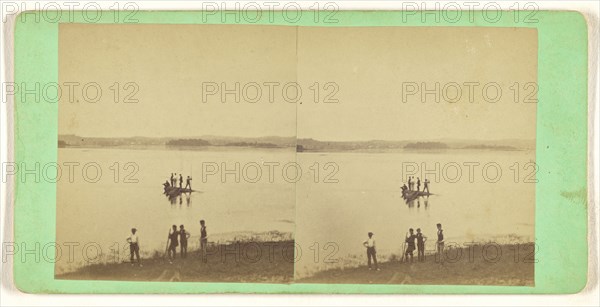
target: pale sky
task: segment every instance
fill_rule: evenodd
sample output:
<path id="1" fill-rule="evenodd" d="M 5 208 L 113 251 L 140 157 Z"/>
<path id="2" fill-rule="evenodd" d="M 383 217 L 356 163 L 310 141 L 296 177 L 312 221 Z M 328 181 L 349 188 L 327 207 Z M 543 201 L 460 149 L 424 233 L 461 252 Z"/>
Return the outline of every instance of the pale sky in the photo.
<path id="1" fill-rule="evenodd" d="M 59 83 L 64 86 L 59 108 L 59 133 L 106 137 L 147 136 L 191 137 L 205 135 L 242 136 L 250 137 L 274 135 L 333 140 L 492 139 L 535 139 L 536 105 L 521 102 L 535 89 L 524 85 L 537 82 L 537 29 L 515 28 L 463 27 L 300 27 L 241 25 L 103 25 L 61 24 L 59 30 Z M 419 89 L 403 103 L 403 84 L 414 83 L 420 87 L 423 82 L 428 89 L 440 84 L 440 103 L 434 103 L 434 95 L 428 95 L 422 104 Z M 240 103 L 234 103 L 234 95 L 225 95 L 226 103 L 221 103 L 220 92 L 203 100 L 209 83 L 233 89 L 237 81 L 240 85 Z M 85 102 L 81 95 L 83 85 L 96 82 L 102 90 L 102 96 L 97 103 Z M 443 86 L 452 82 L 459 83 L 463 98 L 453 104 L 444 100 Z M 497 103 L 483 101 L 483 86 L 492 83 L 501 86 L 502 94 Z M 286 102 L 295 96 L 295 87 L 289 87 L 285 98 L 282 92 L 284 84 L 296 81 L 302 90 L 301 104 Z M 64 82 L 80 82 L 74 93 L 78 102 L 70 104 Z M 134 91 L 134 87 L 123 88 L 127 82 L 135 82 L 139 89 L 134 96 L 139 103 L 123 104 L 126 95 Z M 479 82 L 474 88 L 475 103 L 468 103 L 469 89 L 464 82 Z M 264 82 L 274 82 L 273 103 L 268 101 L 270 88 Z M 332 91 L 338 103 L 322 103 Z M 261 88 L 262 98 L 250 103 L 256 93 L 256 84 Z M 114 103 L 116 87 L 111 87 L 116 81 L 120 86 L 118 103 Z M 513 102 L 516 82 L 519 86 L 518 103 Z M 455 96 L 455 87 L 449 87 L 448 96 Z M 87 91 L 93 99 L 95 91 L 93 87 Z M 490 95 L 495 97 L 495 88 L 488 88 Z M 335 85 L 323 89 L 328 81 Z M 320 87 L 317 95 L 315 81 Z"/>

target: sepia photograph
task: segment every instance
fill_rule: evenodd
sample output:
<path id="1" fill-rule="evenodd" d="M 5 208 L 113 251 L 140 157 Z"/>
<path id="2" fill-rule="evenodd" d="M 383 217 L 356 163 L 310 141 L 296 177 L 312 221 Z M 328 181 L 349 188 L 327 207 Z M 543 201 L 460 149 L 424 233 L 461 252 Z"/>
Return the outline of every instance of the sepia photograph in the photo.
<path id="1" fill-rule="evenodd" d="M 57 182 L 56 242 L 75 250 L 71 257 L 63 257 L 54 264 L 55 279 L 193 282 L 462 285 L 533 286 L 537 248 L 535 238 L 537 85 L 538 77 L 538 34 L 536 28 L 488 27 L 336 27 L 255 25 L 81 24 L 65 22 L 58 27 L 58 80 L 63 92 L 58 107 L 58 163 L 64 173 L 82 175 Z"/>

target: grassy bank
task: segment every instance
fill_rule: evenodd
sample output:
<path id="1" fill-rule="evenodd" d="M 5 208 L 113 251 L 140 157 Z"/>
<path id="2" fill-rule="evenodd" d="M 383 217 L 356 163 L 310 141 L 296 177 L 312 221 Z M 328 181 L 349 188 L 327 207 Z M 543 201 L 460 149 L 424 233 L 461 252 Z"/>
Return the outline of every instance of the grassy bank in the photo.
<path id="1" fill-rule="evenodd" d="M 310 277 L 294 280 L 294 241 L 281 241 L 279 242 L 235 243 L 214 245 L 209 248 L 206 264 L 200 260 L 197 250 L 191 251 L 186 259 L 177 258 L 171 263 L 161 255 L 156 255 L 148 259 L 142 259 L 142 266 L 120 263 L 95 264 L 82 267 L 76 271 L 55 276 L 59 279 L 84 280 L 162 281 L 201 282 L 304 283 L 367 284 L 421 284 L 444 285 L 485 285 L 534 286 L 533 244 L 509 245 L 474 245 L 470 248 L 461 248 L 447 249 L 444 262 L 434 255 L 427 255 L 424 262 L 418 262 L 415 257 L 413 262 L 401 262 L 400 257 L 395 256 L 390 259 L 378 259 L 380 271 L 368 270 L 365 257 L 365 265 L 352 268 L 337 268 L 319 272 Z"/>
<path id="2" fill-rule="evenodd" d="M 294 241 L 282 241 L 278 242 L 235 243 L 211 245 L 207 252 L 207 263 L 202 262 L 197 250 L 189 251 L 186 259 L 179 258 L 179 248 L 176 260 L 171 263 L 162 255 L 157 254 L 148 259 L 142 259 L 142 266 L 134 265 L 128 262 L 120 263 L 93 264 L 81 268 L 73 272 L 57 275 L 56 279 L 85 280 L 112 280 L 135 281 L 171 281 L 194 282 L 244 282 L 267 283 L 287 283 L 293 281 L 294 267 Z"/>
<path id="3" fill-rule="evenodd" d="M 368 270 L 365 257 L 365 265 L 357 268 L 332 269 L 320 272 L 313 276 L 294 281 L 298 283 L 327 283 L 350 284 L 422 284 L 445 285 L 494 285 L 517 286 L 534 286 L 534 280 L 533 243 L 517 245 L 475 245 L 470 248 L 464 248 L 446 249 L 446 261 L 441 261 L 434 255 L 427 255 L 424 262 L 416 262 L 417 251 L 413 252 L 415 256 L 413 263 L 400 262 L 400 257 L 390 260 L 378 259 L 386 262 L 379 263 L 380 271 Z"/>

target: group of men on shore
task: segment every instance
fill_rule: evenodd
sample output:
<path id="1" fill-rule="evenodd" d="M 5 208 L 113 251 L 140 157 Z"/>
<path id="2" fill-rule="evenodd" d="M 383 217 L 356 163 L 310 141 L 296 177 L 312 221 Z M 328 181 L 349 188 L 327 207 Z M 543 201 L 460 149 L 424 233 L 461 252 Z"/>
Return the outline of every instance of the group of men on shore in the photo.
<path id="1" fill-rule="evenodd" d="M 167 238 L 167 249 L 166 254 L 169 258 L 169 263 L 173 264 L 173 261 L 176 257 L 178 245 L 180 248 L 180 256 L 182 259 L 187 258 L 187 251 L 188 241 L 191 235 L 185 228 L 184 225 L 180 225 L 178 230 L 177 225 L 172 225 Z M 131 233 L 126 240 L 130 245 L 130 259 L 132 266 L 134 263 L 134 255 L 140 267 L 142 266 L 139 251 L 140 251 L 139 238 L 136 228 L 132 228 Z M 202 261 L 206 263 L 207 261 L 207 247 L 208 241 L 206 224 L 204 220 L 200 220 L 200 256 Z"/>
<path id="2" fill-rule="evenodd" d="M 403 249 L 403 253 L 402 262 L 413 262 L 413 254 L 416 248 L 418 253 L 418 257 L 417 261 L 421 262 L 425 262 L 425 242 L 427 241 L 427 237 L 423 235 L 420 228 L 417 228 L 417 233 L 415 234 L 413 228 L 409 228 L 409 233 L 405 236 L 404 245 L 407 248 Z M 367 262 L 369 270 L 372 270 L 372 261 L 374 264 L 375 270 L 380 271 L 378 266 L 376 254 L 377 254 L 376 245 L 374 237 L 374 233 L 370 232 L 369 231 L 367 240 L 362 243 L 367 248 Z M 444 245 L 444 236 L 442 226 L 439 222 L 436 226 L 437 228 L 436 252 L 439 257 L 443 257 Z"/>

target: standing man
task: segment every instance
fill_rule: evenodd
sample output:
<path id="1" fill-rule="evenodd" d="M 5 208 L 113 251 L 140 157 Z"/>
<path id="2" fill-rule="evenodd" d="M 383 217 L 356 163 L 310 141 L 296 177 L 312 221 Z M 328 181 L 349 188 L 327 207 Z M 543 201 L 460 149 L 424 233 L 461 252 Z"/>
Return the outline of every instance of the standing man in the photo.
<path id="1" fill-rule="evenodd" d="M 427 178 L 424 181 L 424 188 L 423 192 L 425 192 L 426 189 L 428 194 L 429 192 L 429 187 L 428 189 L 429 181 Z"/>
<path id="2" fill-rule="evenodd" d="M 417 191 L 420 191 L 420 188 L 421 182 L 419 177 L 417 177 Z"/>
<path id="3" fill-rule="evenodd" d="M 186 180 L 186 184 L 185 188 L 188 189 L 189 187 L 190 191 L 192 189 L 191 186 L 191 182 L 192 178 L 189 176 L 187 176 Z"/>
<path id="4" fill-rule="evenodd" d="M 169 241 L 170 239 L 170 243 L 168 249 L 169 261 L 171 264 L 173 259 L 174 260 L 176 256 L 176 249 L 179 244 L 178 245 L 178 240 L 179 232 L 177 231 L 177 227 L 176 225 L 172 225 L 172 229 L 169 233 L 168 238 Z"/>
<path id="5" fill-rule="evenodd" d="M 427 239 L 427 237 L 422 234 L 420 228 L 417 228 L 416 240 L 417 240 L 418 260 L 418 261 L 423 262 L 425 261 L 425 257 L 424 253 L 425 247 L 425 243 Z"/>
<path id="6" fill-rule="evenodd" d="M 200 220 L 201 229 L 200 234 L 201 232 L 200 241 L 200 254 L 202 261 L 202 262 L 206 263 L 207 261 L 207 228 L 204 220 Z"/>
<path id="7" fill-rule="evenodd" d="M 410 255 L 410 260 L 411 264 L 413 261 L 413 253 L 415 249 L 415 241 L 416 237 L 414 234 L 414 229 L 410 228 L 409 231 L 409 236 L 405 238 L 405 242 L 407 243 L 407 248 L 405 252 L 405 262 L 408 262 L 408 258 Z"/>
<path id="8" fill-rule="evenodd" d="M 412 177 L 409 176 L 408 183 L 409 190 L 411 191 L 413 190 L 413 186 Z"/>
<path id="9" fill-rule="evenodd" d="M 368 239 L 365 241 L 363 243 L 367 250 L 368 266 L 369 270 L 372 270 L 371 263 L 372 259 L 376 270 L 379 271 L 378 265 L 376 257 L 376 247 L 375 240 L 373 237 L 374 233 L 370 232 L 368 234 Z"/>
<path id="10" fill-rule="evenodd" d="M 435 226 L 437 226 L 437 241 L 436 243 L 438 259 L 443 262 L 444 241 L 444 238 L 443 231 L 441 223 L 439 223 Z"/>
<path id="11" fill-rule="evenodd" d="M 188 231 L 184 229 L 184 225 L 180 225 L 179 236 L 180 234 L 180 252 L 181 258 L 186 258 L 187 256 L 187 243 L 190 236 L 191 236 L 189 232 L 186 232 Z"/>
<path id="12" fill-rule="evenodd" d="M 175 180 L 174 173 L 172 173 L 170 178 L 170 182 L 172 187 L 175 187 Z"/>
<path id="13" fill-rule="evenodd" d="M 137 233 L 136 235 L 137 231 L 136 227 L 131 229 L 131 234 L 126 240 L 130 245 L 130 259 L 132 267 L 134 264 L 134 255 L 136 256 L 137 260 L 138 263 L 141 268 L 142 265 L 140 260 L 139 249 L 139 239 Z"/>
<path id="14" fill-rule="evenodd" d="M 179 181 L 179 187 L 182 188 L 183 188 L 183 178 L 181 173 L 180 172 Z"/>

